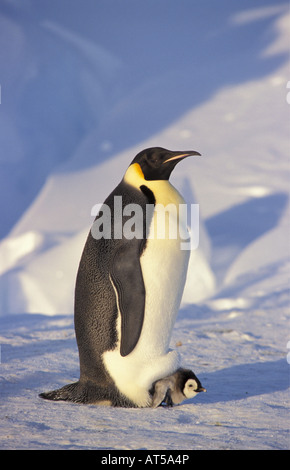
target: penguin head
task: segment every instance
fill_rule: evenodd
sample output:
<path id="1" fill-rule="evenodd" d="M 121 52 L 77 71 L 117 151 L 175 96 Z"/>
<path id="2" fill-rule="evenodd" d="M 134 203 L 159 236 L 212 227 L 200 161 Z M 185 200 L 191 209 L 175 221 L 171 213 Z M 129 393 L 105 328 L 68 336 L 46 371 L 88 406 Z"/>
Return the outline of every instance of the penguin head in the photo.
<path id="1" fill-rule="evenodd" d="M 206 392 L 206 390 L 201 384 L 199 380 L 191 370 L 188 370 L 184 369 L 180 371 L 180 376 L 181 384 L 180 382 L 181 389 L 183 394 L 187 399 L 192 398 L 198 393 L 201 392 Z"/>
<path id="2" fill-rule="evenodd" d="M 137 154 L 133 161 L 132 161 L 131 165 L 136 163 L 139 164 L 143 173 L 145 180 L 168 180 L 172 171 L 178 162 L 185 158 L 189 156 L 200 156 L 201 154 L 195 151 L 172 151 L 159 147 L 155 147 L 146 149 Z"/>

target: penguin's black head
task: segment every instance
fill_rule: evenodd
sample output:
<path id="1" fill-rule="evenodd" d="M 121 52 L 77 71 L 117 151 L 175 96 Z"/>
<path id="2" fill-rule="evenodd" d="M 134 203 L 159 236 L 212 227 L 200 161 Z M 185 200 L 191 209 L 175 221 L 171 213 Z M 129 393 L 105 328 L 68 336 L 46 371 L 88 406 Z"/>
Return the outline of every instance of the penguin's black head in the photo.
<path id="1" fill-rule="evenodd" d="M 203 387 L 202 387 L 201 383 L 194 373 L 191 370 L 187 369 L 181 369 L 177 372 L 179 372 L 178 381 L 178 385 L 181 390 L 182 390 L 184 395 L 188 398 L 195 396 L 195 394 L 200 392 L 204 392 L 207 390 Z"/>
<path id="2" fill-rule="evenodd" d="M 196 155 L 200 156 L 201 154 L 195 151 L 172 151 L 159 147 L 155 147 L 146 149 L 137 154 L 131 164 L 138 163 L 140 166 L 146 180 L 168 180 L 172 171 L 178 162 L 182 160 L 183 158 Z"/>

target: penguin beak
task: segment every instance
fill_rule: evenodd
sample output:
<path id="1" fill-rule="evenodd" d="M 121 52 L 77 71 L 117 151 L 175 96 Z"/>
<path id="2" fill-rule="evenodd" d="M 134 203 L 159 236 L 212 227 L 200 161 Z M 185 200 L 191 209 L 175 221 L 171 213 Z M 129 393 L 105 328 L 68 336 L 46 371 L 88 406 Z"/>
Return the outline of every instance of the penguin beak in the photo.
<path id="1" fill-rule="evenodd" d="M 200 392 L 206 392 L 207 390 L 203 387 L 199 387 L 199 388 L 194 391 L 199 393 Z"/>
<path id="2" fill-rule="evenodd" d="M 163 162 L 163 164 L 175 160 L 180 160 L 189 156 L 201 156 L 201 154 L 199 152 L 195 151 L 189 151 L 185 152 L 174 152 L 175 154 Z"/>

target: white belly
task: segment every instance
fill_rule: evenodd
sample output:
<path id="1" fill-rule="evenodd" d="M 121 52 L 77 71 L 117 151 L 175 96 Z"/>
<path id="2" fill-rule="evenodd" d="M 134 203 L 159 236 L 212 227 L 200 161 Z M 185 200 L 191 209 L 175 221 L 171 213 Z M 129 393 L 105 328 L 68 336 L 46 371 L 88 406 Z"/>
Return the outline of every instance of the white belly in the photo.
<path id="1" fill-rule="evenodd" d="M 145 313 L 145 317 L 140 339 L 137 346 L 147 357 L 166 354 L 168 349 L 172 331 L 176 318 L 180 304 L 186 278 L 189 255 L 189 251 L 182 251 L 180 248 L 180 239 L 170 239 L 162 240 L 149 238 L 146 248 L 140 260 L 146 292 Z"/>
<path id="2" fill-rule="evenodd" d="M 148 392 L 153 382 L 175 372 L 179 365 L 179 359 L 177 351 L 169 351 L 169 346 L 172 330 L 178 311 L 185 283 L 189 256 L 189 250 L 181 250 L 181 240 L 179 236 L 179 226 L 177 230 L 177 238 L 169 239 L 167 230 L 166 239 L 158 239 L 156 228 L 156 221 L 158 220 L 159 204 L 167 205 L 172 203 L 172 213 L 169 212 L 169 219 L 176 214 L 173 205 L 177 207 L 184 202 L 180 195 L 168 181 L 151 181 L 149 186 L 155 194 L 161 194 L 161 198 L 157 199 L 149 235 L 145 249 L 140 259 L 146 294 L 144 322 L 139 340 L 135 348 L 128 356 L 122 357 L 120 353 L 120 344 L 115 351 L 107 351 L 103 356 L 105 365 L 120 391 L 139 406 L 150 406 L 150 397 Z M 164 185 L 164 191 L 160 191 L 160 184 Z M 158 190 L 151 187 L 158 184 Z M 179 218 L 175 219 L 176 223 L 180 224 Z"/>

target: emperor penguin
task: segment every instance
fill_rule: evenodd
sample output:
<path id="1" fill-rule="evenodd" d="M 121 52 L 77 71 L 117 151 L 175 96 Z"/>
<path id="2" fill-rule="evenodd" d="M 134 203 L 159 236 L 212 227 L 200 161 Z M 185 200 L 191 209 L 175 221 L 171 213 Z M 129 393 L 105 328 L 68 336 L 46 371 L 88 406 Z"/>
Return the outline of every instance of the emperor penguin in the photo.
<path id="1" fill-rule="evenodd" d="M 201 384 L 201 383 L 192 370 L 180 368 L 175 373 L 168 377 L 161 379 L 154 384 L 151 390 L 152 398 L 152 403 L 151 405 L 154 409 L 163 403 L 169 406 L 177 405 L 187 399 L 194 398 L 199 392 L 206 392 L 206 389 Z"/>
<path id="2" fill-rule="evenodd" d="M 177 163 L 189 156 L 201 155 L 195 151 L 172 151 L 159 147 L 145 149 L 137 154 L 127 169 L 123 178 L 105 201 L 98 214 L 88 235 L 80 261 L 76 280 L 74 317 L 76 338 L 79 352 L 80 370 L 80 379 L 55 391 L 40 393 L 41 398 L 53 400 L 66 400 L 75 402 L 127 407 L 152 407 L 152 384 L 175 373 L 180 367 L 178 352 L 168 348 L 173 327 L 180 304 L 185 283 L 190 251 L 182 248 L 182 240 L 187 232 L 185 211 L 180 209 L 185 205 L 184 199 L 168 180 Z M 170 226 L 171 221 L 173 225 L 173 235 Z"/>

